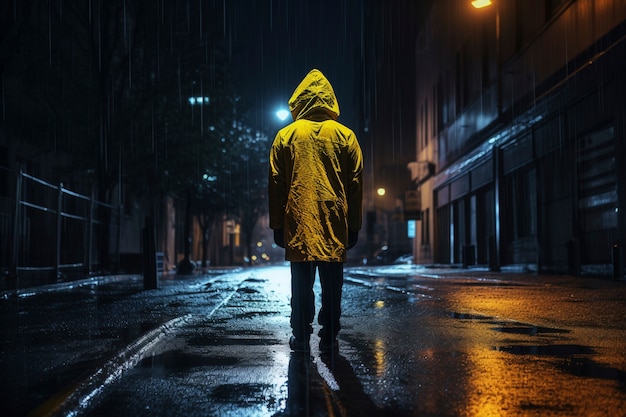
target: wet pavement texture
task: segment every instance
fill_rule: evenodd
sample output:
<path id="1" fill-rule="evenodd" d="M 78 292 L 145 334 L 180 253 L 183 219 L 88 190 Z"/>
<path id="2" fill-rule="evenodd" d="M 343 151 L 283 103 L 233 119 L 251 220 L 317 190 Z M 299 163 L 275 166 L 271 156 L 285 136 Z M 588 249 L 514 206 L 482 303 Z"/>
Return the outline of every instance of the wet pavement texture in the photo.
<path id="1" fill-rule="evenodd" d="M 158 290 L 144 290 L 140 277 L 130 277 L 55 291 L 5 292 L 0 299 L 2 356 L 0 360 L 2 415 L 179 416 L 624 416 L 626 407 L 626 283 L 606 279 L 489 272 L 482 270 L 420 268 L 412 265 L 346 268 L 339 354 L 320 355 L 314 331 L 310 354 L 294 354 L 288 349 L 290 301 L 289 267 L 280 265 L 162 280 Z"/>

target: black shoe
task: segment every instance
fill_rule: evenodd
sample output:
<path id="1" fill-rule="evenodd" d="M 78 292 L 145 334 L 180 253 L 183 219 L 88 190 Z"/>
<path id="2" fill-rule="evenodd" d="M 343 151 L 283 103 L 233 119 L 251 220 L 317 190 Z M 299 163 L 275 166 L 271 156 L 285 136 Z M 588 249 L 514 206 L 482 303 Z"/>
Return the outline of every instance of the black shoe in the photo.
<path id="1" fill-rule="evenodd" d="M 291 349 L 295 352 L 308 353 L 310 350 L 310 345 L 308 340 L 298 340 L 295 336 L 291 336 L 289 341 L 289 345 Z"/>
<path id="2" fill-rule="evenodd" d="M 319 348 L 320 352 L 323 353 L 339 352 L 339 347 L 337 339 L 334 338 L 329 340 L 324 339 L 320 339 Z"/>

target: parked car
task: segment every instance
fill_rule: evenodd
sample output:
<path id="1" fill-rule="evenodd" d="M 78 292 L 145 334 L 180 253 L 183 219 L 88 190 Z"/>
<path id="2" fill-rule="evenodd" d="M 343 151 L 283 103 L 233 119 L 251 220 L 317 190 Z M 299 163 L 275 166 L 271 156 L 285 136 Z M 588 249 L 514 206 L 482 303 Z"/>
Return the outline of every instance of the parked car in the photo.
<path id="1" fill-rule="evenodd" d="M 375 251 L 372 256 L 367 263 L 377 265 L 387 265 L 401 263 L 412 263 L 408 260 L 412 261 L 412 256 L 409 249 L 402 247 L 391 247 L 387 244 L 383 244 L 380 248 Z"/>

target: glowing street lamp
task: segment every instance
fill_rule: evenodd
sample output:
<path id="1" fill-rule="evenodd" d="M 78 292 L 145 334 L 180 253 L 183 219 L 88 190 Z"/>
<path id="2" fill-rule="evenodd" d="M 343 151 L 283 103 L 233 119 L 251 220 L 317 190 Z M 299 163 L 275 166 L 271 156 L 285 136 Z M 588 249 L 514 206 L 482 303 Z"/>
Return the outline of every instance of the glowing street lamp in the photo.
<path id="1" fill-rule="evenodd" d="M 283 121 L 286 120 L 289 115 L 289 111 L 285 109 L 280 109 L 275 113 L 279 120 Z"/>
<path id="2" fill-rule="evenodd" d="M 497 113 L 499 117 L 502 112 L 502 65 L 500 31 L 500 11 L 499 2 L 496 2 L 495 7 L 496 52 L 497 78 Z M 474 8 L 479 9 L 490 6 L 494 3 L 492 0 L 473 0 L 471 3 Z"/>
<path id="3" fill-rule="evenodd" d="M 495 271 L 499 271 L 500 249 L 499 251 L 501 234 L 500 215 L 500 208 L 499 204 L 500 198 L 499 192 L 500 186 L 500 174 L 494 175 L 495 205 L 495 222 L 494 226 L 495 230 L 495 235 L 493 241 L 493 245 L 490 241 L 490 270 Z M 496 74 L 497 78 L 496 82 L 497 106 L 497 114 L 499 118 L 502 114 L 503 101 L 502 96 L 502 62 L 501 43 L 500 4 L 500 0 L 498 0 L 495 5 L 496 54 Z M 475 0 L 470 3 L 478 9 L 492 5 L 492 0 Z M 495 260 L 492 263 L 491 259 Z"/>
<path id="4" fill-rule="evenodd" d="M 472 6 L 478 9 L 481 8 L 489 6 L 493 3 L 492 2 L 491 0 L 475 0 L 471 2 Z"/>
<path id="5" fill-rule="evenodd" d="M 208 105 L 210 101 L 209 97 L 189 97 L 188 100 L 191 105 Z"/>

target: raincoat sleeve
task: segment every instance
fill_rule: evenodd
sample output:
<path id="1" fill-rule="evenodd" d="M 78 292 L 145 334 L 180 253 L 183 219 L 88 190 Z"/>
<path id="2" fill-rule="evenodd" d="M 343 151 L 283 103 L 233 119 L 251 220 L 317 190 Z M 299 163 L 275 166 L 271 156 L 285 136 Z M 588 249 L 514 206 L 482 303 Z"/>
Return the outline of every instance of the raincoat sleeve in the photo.
<path id="1" fill-rule="evenodd" d="M 350 177 L 347 186 L 348 216 L 348 228 L 349 232 L 357 232 L 361 229 L 362 223 L 362 201 L 363 187 L 362 172 L 363 166 L 362 151 L 355 136 L 353 137 L 348 149 L 348 158 L 349 168 L 348 173 Z"/>
<path id="2" fill-rule="evenodd" d="M 268 197 L 269 203 L 269 224 L 270 228 L 275 230 L 280 229 L 284 229 L 284 220 L 285 208 L 287 197 L 286 166 L 282 157 L 281 144 L 281 137 L 277 135 L 270 150 L 269 165 Z"/>

